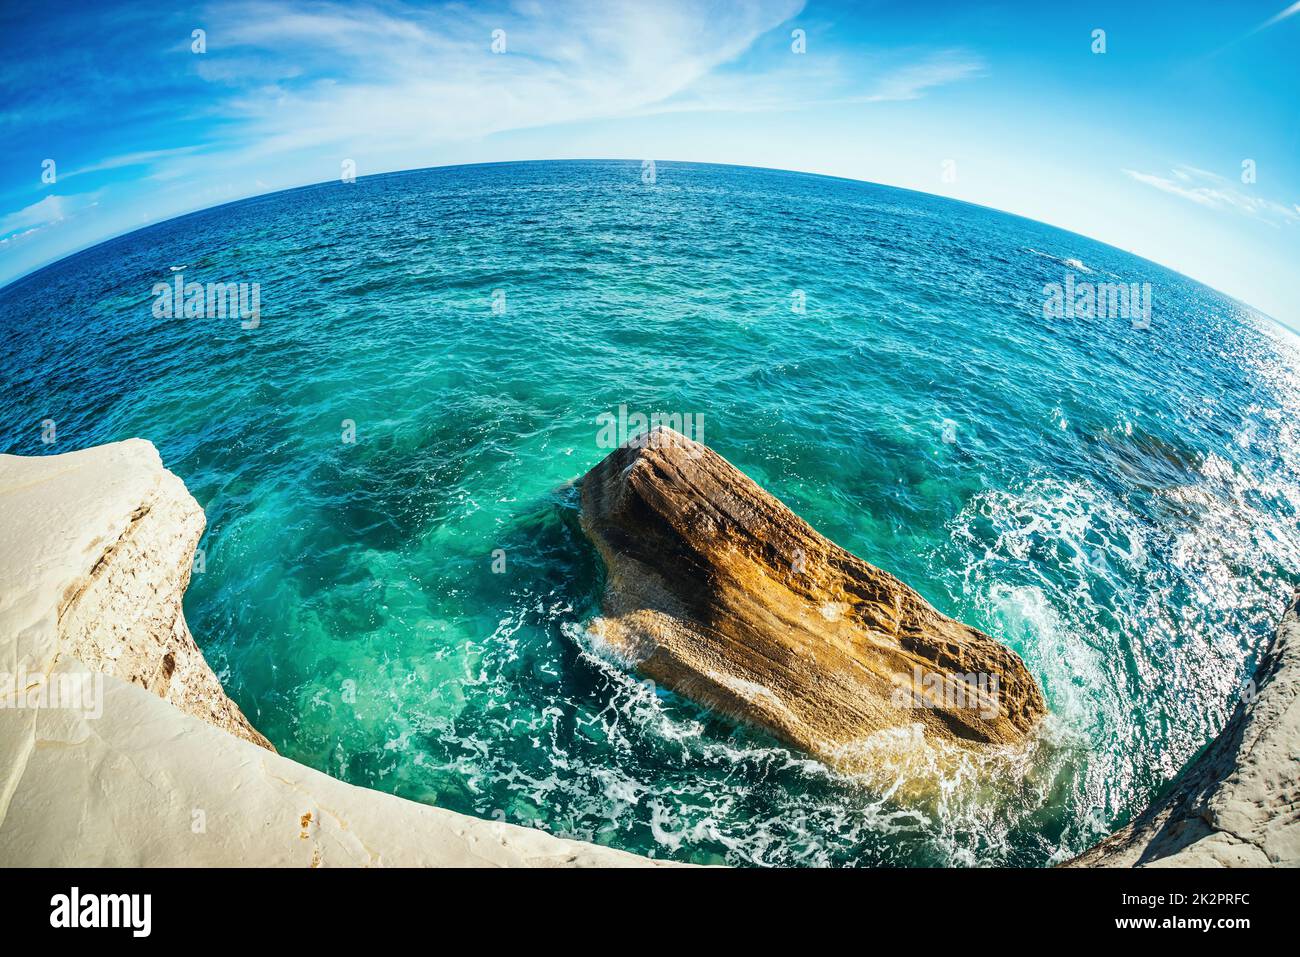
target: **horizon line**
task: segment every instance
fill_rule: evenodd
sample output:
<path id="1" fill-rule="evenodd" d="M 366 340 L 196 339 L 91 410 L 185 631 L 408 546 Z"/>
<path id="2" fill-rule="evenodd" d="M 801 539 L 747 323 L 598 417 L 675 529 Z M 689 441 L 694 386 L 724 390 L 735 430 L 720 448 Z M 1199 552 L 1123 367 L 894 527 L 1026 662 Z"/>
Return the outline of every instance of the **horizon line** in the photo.
<path id="1" fill-rule="evenodd" d="M 1300 336 L 1300 327 L 1294 328 L 1255 306 L 1165 264 L 1061 225 L 996 207 L 937 193 L 870 180 L 798 169 L 696 160 L 655 159 L 655 163 L 718 167 L 794 174 L 892 189 L 960 204 L 1043 225 L 1109 248 L 1173 273 L 1208 290 L 1266 319 L 1294 335 Z M 265 198 L 334 184 L 352 185 L 336 178 L 257 193 L 192 209 L 127 230 L 88 244 L 36 266 L 0 285 L 0 296 L 16 285 L 69 259 L 149 229 L 196 215 Z M 355 181 L 425 172 L 491 166 L 543 163 L 598 163 L 607 162 L 644 163 L 646 158 L 612 157 L 567 157 L 501 160 L 413 167 L 380 171 L 356 177 Z"/>

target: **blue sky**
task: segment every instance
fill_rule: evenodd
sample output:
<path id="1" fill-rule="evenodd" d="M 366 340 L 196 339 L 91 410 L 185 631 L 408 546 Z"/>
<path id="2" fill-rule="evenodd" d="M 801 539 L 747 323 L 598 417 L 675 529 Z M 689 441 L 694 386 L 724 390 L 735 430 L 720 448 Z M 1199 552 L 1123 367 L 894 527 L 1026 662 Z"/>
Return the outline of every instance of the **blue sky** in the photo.
<path id="1" fill-rule="evenodd" d="M 0 284 L 103 239 L 189 211 L 256 194 L 339 177 L 344 159 L 355 160 L 357 175 L 466 162 L 590 157 L 718 162 L 806 170 L 918 189 L 1003 209 L 1079 232 L 1170 266 L 1300 328 L 1300 5 L 1281 0 L 1162 3 L 840 3 L 788 0 L 712 4 L 698 0 L 412 4 L 263 2 L 60 5 L 0 2 Z M 491 51 L 493 30 L 505 30 L 505 53 Z M 791 50 L 794 30 L 806 35 L 806 53 Z M 1092 52 L 1096 29 L 1105 30 L 1105 53 Z M 205 30 L 206 52 L 193 51 L 195 29 Z M 1242 181 L 1245 161 L 1253 161 L 1254 182 Z M 53 160 L 54 182 L 43 180 L 46 160 Z"/>

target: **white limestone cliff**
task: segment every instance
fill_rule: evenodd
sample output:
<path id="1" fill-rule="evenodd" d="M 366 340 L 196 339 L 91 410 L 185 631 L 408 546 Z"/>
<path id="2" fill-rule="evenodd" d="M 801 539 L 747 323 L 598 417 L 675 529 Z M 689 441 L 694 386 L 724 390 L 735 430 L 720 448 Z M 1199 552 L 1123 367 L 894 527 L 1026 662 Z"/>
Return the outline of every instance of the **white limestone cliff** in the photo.
<path id="1" fill-rule="evenodd" d="M 191 636 L 181 610 L 194 550 L 206 522 L 201 509 L 147 441 L 131 440 L 66 454 L 28 458 L 0 454 L 0 866 L 379 866 L 635 866 L 655 863 L 620 851 L 558 838 L 541 831 L 471 817 L 343 783 L 279 755 L 227 696 Z"/>

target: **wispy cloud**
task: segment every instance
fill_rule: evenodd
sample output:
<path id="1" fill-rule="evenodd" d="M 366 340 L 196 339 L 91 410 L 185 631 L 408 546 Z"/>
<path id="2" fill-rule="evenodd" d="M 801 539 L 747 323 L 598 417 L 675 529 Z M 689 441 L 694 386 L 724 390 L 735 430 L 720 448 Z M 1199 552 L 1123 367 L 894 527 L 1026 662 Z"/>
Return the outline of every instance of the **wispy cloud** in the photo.
<path id="1" fill-rule="evenodd" d="M 1295 15 L 1300 12 L 1300 2 L 1295 2 L 1259 25 L 1252 33 L 1256 33 L 1269 28 Z"/>
<path id="2" fill-rule="evenodd" d="M 1300 222 L 1300 206 L 1281 203 L 1265 198 L 1238 185 L 1222 175 L 1187 165 L 1180 165 L 1171 170 L 1167 176 L 1124 168 L 1123 173 L 1136 181 L 1210 209 L 1238 212 L 1272 222 L 1275 226 L 1279 221 Z"/>
<path id="3" fill-rule="evenodd" d="M 199 146 L 180 147 L 156 150 L 140 151 L 115 155 L 71 171 L 59 174 L 60 181 L 87 174 L 137 166 L 149 166 L 166 159 L 190 154 L 198 150 Z"/>
<path id="4" fill-rule="evenodd" d="M 820 104 L 916 99 L 938 86 L 981 74 L 984 62 L 962 50 L 919 50 L 882 57 L 880 64 L 842 63 L 829 46 L 804 56 L 791 53 L 788 31 L 803 8 L 803 0 L 762 0 L 741 4 L 681 0 L 548 3 L 517 3 L 496 12 L 459 6 L 429 9 L 323 4 L 304 5 L 260 0 L 212 8 L 206 53 L 194 68 L 224 94 L 212 111 L 231 122 L 212 147 L 229 152 L 232 163 L 256 165 L 289 152 L 336 150 L 343 155 L 433 156 L 440 142 L 471 140 L 503 132 L 597 120 L 686 111 L 775 111 Z M 166 180 L 208 163 L 197 158 L 154 174 Z M 294 68 L 270 72 L 255 65 L 274 61 L 289 49 Z M 506 53 L 489 52 L 494 29 L 505 30 Z"/>
<path id="5" fill-rule="evenodd" d="M 1215 57 L 1227 51 L 1286 20 L 1300 13 L 1300 0 L 1296 1 L 1265 21 L 1261 22 L 1245 33 L 1235 37 L 1207 54 L 1205 58 Z"/>
<path id="6" fill-rule="evenodd" d="M 764 63 L 761 70 L 745 68 L 713 72 L 676 96 L 649 104 L 639 111 L 643 114 L 692 111 L 699 112 L 768 112 L 824 106 L 911 100 L 920 98 L 933 88 L 982 75 L 987 67 L 981 57 L 964 50 L 940 50 L 878 56 L 876 63 L 861 63 L 861 57 L 851 65 L 833 51 L 813 57 L 788 56 Z"/>
<path id="7" fill-rule="evenodd" d="M 919 98 L 932 88 L 979 76 L 985 72 L 985 64 L 981 58 L 960 50 L 945 50 L 924 56 L 919 62 L 906 65 L 879 78 L 875 90 L 861 99 L 870 102 L 911 100 Z"/>
<path id="8" fill-rule="evenodd" d="M 7 242 L 20 236 L 25 236 L 61 222 L 97 205 L 99 198 L 98 192 L 62 196 L 51 194 L 28 206 L 0 217 L 0 242 Z"/>
<path id="9" fill-rule="evenodd" d="M 293 81 L 247 88 L 235 79 L 224 111 L 248 124 L 241 132 L 259 154 L 326 144 L 365 143 L 389 148 L 418 147 L 449 138 L 472 138 L 502 131 L 638 113 L 685 90 L 746 51 L 758 37 L 800 12 L 803 0 L 763 0 L 745 5 L 628 1 L 615 3 L 521 4 L 497 13 L 460 7 L 387 13 L 382 8 L 338 5 L 296 6 L 260 3 L 221 7 L 209 36 L 209 58 L 227 49 L 237 56 L 272 55 L 288 46 L 305 73 Z M 493 30 L 505 30 L 505 54 L 490 53 Z M 204 65 L 208 76 L 220 77 L 219 67 L 211 59 Z"/>

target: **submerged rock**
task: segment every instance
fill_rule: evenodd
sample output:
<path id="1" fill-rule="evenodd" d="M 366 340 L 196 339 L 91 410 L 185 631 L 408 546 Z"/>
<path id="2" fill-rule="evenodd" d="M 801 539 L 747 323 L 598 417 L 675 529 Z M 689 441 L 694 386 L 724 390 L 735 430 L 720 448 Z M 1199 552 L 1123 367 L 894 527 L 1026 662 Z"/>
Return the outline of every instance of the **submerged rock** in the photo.
<path id="1" fill-rule="evenodd" d="M 710 448 L 661 427 L 615 450 L 581 480 L 582 524 L 608 569 L 601 618 L 592 624 L 594 635 L 641 674 L 693 700 L 769 731 L 783 741 L 839 766 L 851 766 L 874 734 L 919 728 L 927 739 L 999 744 L 1018 743 L 1047 711 L 1039 687 L 1017 655 L 983 633 L 941 614 L 903 582 L 832 543 Z"/>

